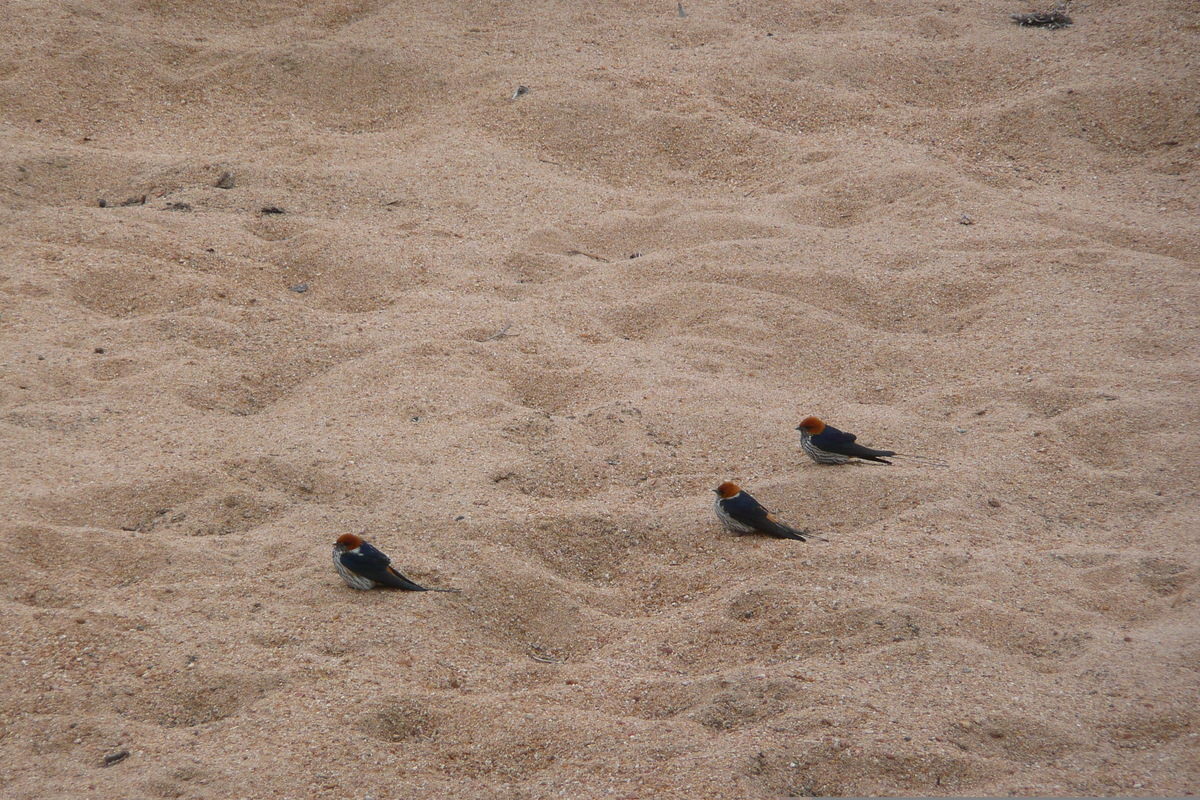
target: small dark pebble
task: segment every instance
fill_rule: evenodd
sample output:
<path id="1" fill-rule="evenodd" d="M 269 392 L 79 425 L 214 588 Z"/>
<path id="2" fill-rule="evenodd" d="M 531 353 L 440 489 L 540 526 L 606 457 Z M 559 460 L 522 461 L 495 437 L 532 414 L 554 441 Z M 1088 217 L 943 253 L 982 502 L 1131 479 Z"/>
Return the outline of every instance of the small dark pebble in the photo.
<path id="1" fill-rule="evenodd" d="M 128 750 L 122 749 L 106 755 L 103 760 L 103 766 L 106 767 L 116 764 L 128 758 L 130 754 Z"/>
<path id="2" fill-rule="evenodd" d="M 234 177 L 232 173 L 228 171 L 224 171 L 214 184 L 215 188 L 226 189 L 230 189 L 234 187 L 235 183 Z"/>
<path id="3" fill-rule="evenodd" d="M 528 86 L 523 85 L 519 85 L 516 89 L 512 97 L 513 100 L 521 96 L 529 93 L 530 89 Z"/>
<path id="4" fill-rule="evenodd" d="M 298 293 L 304 293 L 308 291 L 309 287 L 308 283 L 298 283 L 300 284 L 293 285 L 289 287 L 290 291 Z"/>
<path id="5" fill-rule="evenodd" d="M 987 502 L 988 505 L 993 508 L 998 508 L 1001 506 L 1001 502 L 995 498 L 990 498 Z"/>
<path id="6" fill-rule="evenodd" d="M 101 208 L 106 208 L 108 204 L 106 199 L 102 198 L 98 201 L 98 206 Z"/>
<path id="7" fill-rule="evenodd" d="M 1060 10 L 1055 11 L 1024 14 L 1011 14 L 1010 19 L 1016 24 L 1026 27 L 1045 27 L 1052 30 L 1064 28 L 1072 24 L 1072 18 Z"/>
<path id="8" fill-rule="evenodd" d="M 105 348 L 101 347 L 97 347 L 93 350 L 95 354 L 103 354 L 106 352 Z"/>
<path id="9" fill-rule="evenodd" d="M 465 515 L 460 515 L 455 517 L 455 521 L 461 521 L 465 519 Z"/>
<path id="10" fill-rule="evenodd" d="M 260 213 L 264 215 L 278 215 L 286 213 L 283 209 L 277 206 L 266 206 L 260 209 Z"/>

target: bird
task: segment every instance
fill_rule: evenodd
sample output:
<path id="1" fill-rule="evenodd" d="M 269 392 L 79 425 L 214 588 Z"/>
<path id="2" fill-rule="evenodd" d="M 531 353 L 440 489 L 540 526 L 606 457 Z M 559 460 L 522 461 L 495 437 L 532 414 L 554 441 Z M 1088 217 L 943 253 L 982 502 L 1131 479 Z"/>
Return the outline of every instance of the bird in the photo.
<path id="1" fill-rule="evenodd" d="M 714 505 L 714 511 L 726 528 L 735 533 L 745 533 L 758 532 L 767 534 L 776 538 L 807 541 L 806 534 L 811 535 L 808 530 L 798 530 L 779 521 L 751 495 L 734 482 L 726 481 L 713 490 L 718 495 Z"/>
<path id="2" fill-rule="evenodd" d="M 893 463 L 886 458 L 899 455 L 894 451 L 872 449 L 857 443 L 855 435 L 827 425 L 815 416 L 807 416 L 797 428 L 801 434 L 801 449 L 814 461 L 820 464 L 844 464 L 856 459 L 889 465 Z"/>
<path id="3" fill-rule="evenodd" d="M 430 589 L 419 585 L 408 579 L 390 566 L 390 558 L 356 534 L 347 533 L 339 536 L 334 545 L 332 553 L 333 563 L 339 574 L 350 587 L 359 590 L 367 590 L 377 587 L 414 591 L 458 592 L 458 589 Z"/>

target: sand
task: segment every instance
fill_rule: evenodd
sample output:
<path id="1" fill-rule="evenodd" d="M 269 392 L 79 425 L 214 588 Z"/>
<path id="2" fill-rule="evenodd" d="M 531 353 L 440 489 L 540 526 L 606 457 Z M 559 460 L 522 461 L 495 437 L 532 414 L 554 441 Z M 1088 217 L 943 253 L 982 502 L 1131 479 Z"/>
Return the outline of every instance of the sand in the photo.
<path id="1" fill-rule="evenodd" d="M 1027 2 L 707 2 L 486 3 L 14 0 L 0 19 L 0 412 L 3 656 L 0 660 L 0 794 L 7 798 L 773 798 L 815 795 L 1187 794 L 1200 783 L 1197 327 L 1198 12 L 1193 2 L 1089 2 L 1062 31 L 1017 27 L 1008 15 L 1042 9 Z M 947 462 L 821 467 L 804 458 L 794 426 L 810 413 L 879 446 Z M 329 563 L 334 538 L 359 532 L 415 581 L 462 594 L 355 592 Z M 712 487 L 736 479 L 785 521 L 820 531 L 809 543 L 730 535 L 712 515 Z"/>

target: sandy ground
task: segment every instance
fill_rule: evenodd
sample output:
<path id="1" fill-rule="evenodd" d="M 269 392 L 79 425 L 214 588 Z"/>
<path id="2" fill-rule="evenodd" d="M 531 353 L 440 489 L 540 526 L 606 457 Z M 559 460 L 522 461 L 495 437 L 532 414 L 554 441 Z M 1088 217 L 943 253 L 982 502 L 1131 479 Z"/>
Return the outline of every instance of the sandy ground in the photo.
<path id="1" fill-rule="evenodd" d="M 1008 14 L 1038 9 L 1027 2 L 708 2 L 552 2 L 12 1 L 0 20 L 0 362 L 1 794 L 6 798 L 758 798 L 842 794 L 1186 794 L 1200 784 L 1197 317 L 1200 12 L 1192 1 L 1088 3 L 1064 31 L 1018 27 Z M 800 453 L 795 425 L 809 413 L 880 445 L 950 464 L 819 467 Z M 359 593 L 344 586 L 329 563 L 334 537 L 360 532 L 412 579 L 462 594 Z M 711 488 L 737 479 L 788 523 L 817 527 L 827 541 L 794 542 L 729 535 L 711 513 Z"/>

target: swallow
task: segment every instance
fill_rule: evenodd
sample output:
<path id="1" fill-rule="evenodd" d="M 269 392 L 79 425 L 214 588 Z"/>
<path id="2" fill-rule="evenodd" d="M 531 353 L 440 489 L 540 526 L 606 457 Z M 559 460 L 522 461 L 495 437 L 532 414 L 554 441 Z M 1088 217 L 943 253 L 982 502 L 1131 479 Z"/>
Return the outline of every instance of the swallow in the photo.
<path id="1" fill-rule="evenodd" d="M 765 533 L 776 538 L 807 541 L 806 534 L 811 535 L 808 530 L 797 530 L 779 521 L 751 495 L 743 490 L 736 483 L 725 481 L 713 490 L 718 496 L 714 504 L 714 511 L 726 528 L 733 532 L 741 534 L 755 532 Z"/>
<path id="2" fill-rule="evenodd" d="M 390 558 L 357 535 L 348 533 L 339 536 L 334 545 L 332 553 L 333 563 L 339 574 L 350 587 L 359 590 L 368 590 L 377 586 L 387 588 L 414 591 L 458 592 L 458 589 L 428 589 L 411 581 L 390 566 Z"/>
<path id="3" fill-rule="evenodd" d="M 827 425 L 815 416 L 809 416 L 804 419 L 797 428 L 801 434 L 801 449 L 818 464 L 847 464 L 854 458 L 889 465 L 893 464 L 885 458 L 899 455 L 894 451 L 868 448 L 856 442 L 856 436 Z"/>

